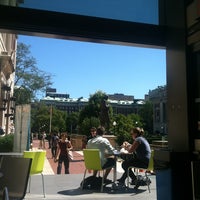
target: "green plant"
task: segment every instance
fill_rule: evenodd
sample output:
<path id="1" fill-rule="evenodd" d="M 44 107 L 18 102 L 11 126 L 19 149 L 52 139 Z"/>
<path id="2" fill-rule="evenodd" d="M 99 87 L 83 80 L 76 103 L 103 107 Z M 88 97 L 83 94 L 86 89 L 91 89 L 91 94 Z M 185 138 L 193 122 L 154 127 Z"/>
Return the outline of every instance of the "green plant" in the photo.
<path id="1" fill-rule="evenodd" d="M 0 137 L 0 152 L 12 152 L 13 150 L 14 135 L 12 134 L 8 134 L 10 135 L 7 135 Z"/>

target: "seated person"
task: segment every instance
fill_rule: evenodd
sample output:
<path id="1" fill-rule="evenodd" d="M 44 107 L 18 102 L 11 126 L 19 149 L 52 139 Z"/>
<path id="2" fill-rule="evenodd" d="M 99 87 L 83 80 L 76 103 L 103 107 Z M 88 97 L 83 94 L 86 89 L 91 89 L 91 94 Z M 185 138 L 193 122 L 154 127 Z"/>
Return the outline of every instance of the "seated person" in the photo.
<path id="1" fill-rule="evenodd" d="M 125 184 L 125 181 L 127 177 L 127 171 L 128 167 L 132 166 L 144 168 L 147 168 L 148 166 L 151 154 L 151 151 L 150 146 L 147 140 L 142 136 L 144 132 L 142 128 L 136 127 L 137 128 L 132 128 L 131 133 L 133 140 L 134 140 L 132 145 L 131 146 L 128 142 L 124 142 L 124 149 L 128 151 L 129 155 L 131 153 L 133 154 L 130 156 L 128 156 L 128 159 L 123 159 L 125 160 L 122 163 L 122 167 L 124 170 L 124 172 L 120 179 L 118 179 L 119 183 L 123 185 Z M 129 169 L 129 175 L 132 180 L 132 184 L 134 184 L 136 180 L 136 177 L 132 170 L 133 169 Z M 125 158 L 126 158 L 123 153 L 122 156 Z"/>
<path id="2" fill-rule="evenodd" d="M 109 167 L 112 167 L 108 169 L 107 169 L 104 175 L 104 183 L 111 183 L 111 181 L 107 179 L 107 177 L 111 170 L 111 168 L 115 166 L 115 161 L 114 156 L 111 156 L 107 157 L 106 154 L 109 155 L 109 154 L 113 155 L 115 149 L 113 148 L 108 139 L 104 138 L 103 139 L 103 135 L 105 131 L 104 127 L 98 127 L 96 131 L 96 137 L 94 137 L 88 141 L 87 146 L 88 149 L 99 149 L 101 153 L 101 157 L 102 169 Z M 95 176 L 97 175 L 97 171 L 94 171 L 93 174 Z"/>

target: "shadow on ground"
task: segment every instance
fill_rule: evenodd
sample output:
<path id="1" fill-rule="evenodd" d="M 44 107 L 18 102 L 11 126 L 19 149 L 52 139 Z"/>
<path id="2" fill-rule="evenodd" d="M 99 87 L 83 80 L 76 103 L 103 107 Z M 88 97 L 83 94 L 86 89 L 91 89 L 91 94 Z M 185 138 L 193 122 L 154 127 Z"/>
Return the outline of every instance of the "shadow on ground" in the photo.
<path id="1" fill-rule="evenodd" d="M 92 190 L 86 189 L 82 190 L 79 186 L 79 188 L 66 190 L 60 191 L 58 191 L 58 194 L 64 195 L 68 195 L 72 196 L 79 195 L 91 194 L 95 193 L 93 194 L 99 194 L 97 193 L 102 194 L 132 194 L 133 196 L 139 194 L 140 194 L 147 191 L 148 190 L 144 188 L 143 190 L 142 186 L 140 190 L 140 188 L 136 189 L 132 188 L 123 188 L 117 189 L 119 188 L 112 189 L 112 187 L 104 187 L 103 193 L 99 191 L 101 190 L 100 189 L 98 190 Z"/>

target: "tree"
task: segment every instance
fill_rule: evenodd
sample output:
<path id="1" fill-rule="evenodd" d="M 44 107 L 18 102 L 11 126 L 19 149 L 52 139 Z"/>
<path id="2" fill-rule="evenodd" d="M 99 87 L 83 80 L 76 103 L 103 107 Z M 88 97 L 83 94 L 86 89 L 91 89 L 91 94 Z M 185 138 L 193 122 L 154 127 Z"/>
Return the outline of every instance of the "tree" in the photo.
<path id="1" fill-rule="evenodd" d="M 69 133 L 77 133 L 77 129 L 79 120 L 79 112 L 73 112 L 69 114 L 68 114 L 66 118 L 66 129 L 68 132 Z"/>
<path id="2" fill-rule="evenodd" d="M 81 109 L 79 120 L 80 125 L 84 120 L 85 118 L 89 118 L 90 119 L 91 117 L 98 118 L 99 122 L 100 122 L 99 125 L 105 126 L 107 132 L 109 132 L 110 126 L 109 128 L 110 120 L 110 116 L 112 112 L 110 111 L 112 111 L 111 107 L 107 106 L 106 109 L 106 113 L 104 109 L 104 108 L 107 98 L 107 94 L 101 91 L 97 91 L 96 93 L 90 96 L 88 104 L 82 111 Z M 104 103 L 103 105 L 102 107 L 102 103 Z"/>
<path id="3" fill-rule="evenodd" d="M 99 119 L 95 117 L 90 117 L 92 118 L 85 118 L 81 124 L 79 128 L 79 133 L 83 135 L 85 135 L 89 137 L 91 135 L 90 131 L 91 127 L 98 127 L 100 123 Z"/>
<path id="4" fill-rule="evenodd" d="M 139 111 L 139 114 L 143 120 L 144 126 L 144 130 L 148 132 L 149 133 L 153 133 L 153 106 L 151 102 L 150 101 L 146 101 L 145 103 Z"/>
<path id="5" fill-rule="evenodd" d="M 132 140 L 130 133 L 131 127 L 133 127 L 133 122 L 131 117 L 123 115 L 124 114 L 117 114 L 114 118 L 114 119 L 116 122 L 116 126 L 114 127 L 115 131 L 114 132 L 116 133 L 113 133 L 117 136 L 116 143 L 117 141 L 118 145 L 120 145 L 125 141 L 131 142 L 131 138 Z"/>
<path id="6" fill-rule="evenodd" d="M 32 104 L 31 115 L 31 131 L 34 132 L 40 132 L 44 131 L 48 133 L 50 128 L 50 107 L 47 106 L 41 103 L 34 103 L 36 104 Z M 66 131 L 66 113 L 57 109 L 54 106 L 52 109 L 51 132 L 59 132 Z"/>
<path id="7" fill-rule="evenodd" d="M 44 92 L 46 88 L 52 85 L 51 78 L 51 74 L 43 71 L 38 68 L 37 63 L 35 58 L 31 56 L 30 47 L 31 46 L 22 43 L 18 43 L 17 50 L 16 64 L 15 79 L 15 86 L 17 86 L 15 89 L 14 95 L 16 96 L 16 102 L 17 104 L 30 103 L 31 100 L 36 98 L 38 92 Z M 22 97 L 26 96 L 26 101 L 30 101 L 28 102 L 24 102 L 25 99 Z"/>

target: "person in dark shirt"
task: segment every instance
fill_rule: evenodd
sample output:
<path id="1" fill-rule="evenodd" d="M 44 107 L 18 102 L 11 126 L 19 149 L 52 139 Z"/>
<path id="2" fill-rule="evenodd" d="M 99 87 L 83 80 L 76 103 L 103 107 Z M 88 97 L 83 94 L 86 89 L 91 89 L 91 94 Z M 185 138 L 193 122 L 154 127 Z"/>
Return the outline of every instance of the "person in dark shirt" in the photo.
<path id="1" fill-rule="evenodd" d="M 52 158 L 56 158 L 57 147 L 59 140 L 59 138 L 56 133 L 54 133 L 51 139 L 51 148 Z"/>
<path id="2" fill-rule="evenodd" d="M 61 136 L 61 138 L 59 142 L 58 143 L 57 148 L 57 152 L 55 161 L 58 161 L 57 172 L 57 174 L 61 174 L 62 164 L 64 161 L 65 170 L 65 174 L 69 174 L 69 158 L 68 151 L 72 149 L 72 147 L 71 143 L 67 138 L 67 133 L 62 133 Z"/>
<path id="3" fill-rule="evenodd" d="M 134 128 L 133 127 L 130 133 L 131 133 L 133 139 L 133 143 L 132 145 L 127 142 L 124 142 L 124 147 L 130 155 L 132 152 L 132 157 L 131 155 L 127 157 L 126 158 L 126 154 L 122 154 L 122 159 L 125 158 L 123 162 L 122 163 L 122 167 L 124 170 L 124 172 L 120 179 L 118 179 L 119 183 L 124 185 L 125 181 L 125 180 L 127 177 L 127 173 L 128 167 L 132 166 L 144 168 L 147 168 L 148 166 L 151 154 L 151 151 L 150 146 L 147 140 L 142 136 L 144 132 L 145 131 L 141 128 L 137 127 Z M 133 169 L 129 169 L 129 176 L 131 177 L 133 185 L 136 180 L 136 177 L 132 170 Z"/>

